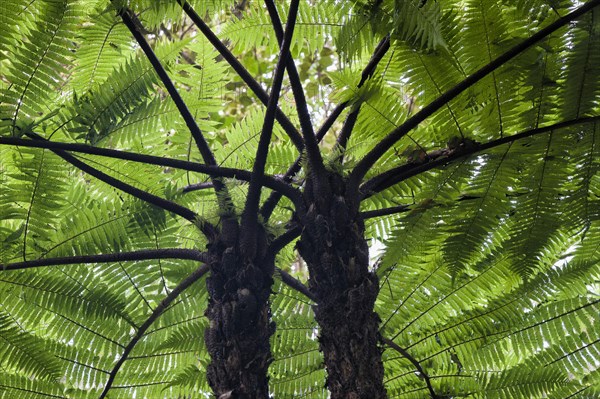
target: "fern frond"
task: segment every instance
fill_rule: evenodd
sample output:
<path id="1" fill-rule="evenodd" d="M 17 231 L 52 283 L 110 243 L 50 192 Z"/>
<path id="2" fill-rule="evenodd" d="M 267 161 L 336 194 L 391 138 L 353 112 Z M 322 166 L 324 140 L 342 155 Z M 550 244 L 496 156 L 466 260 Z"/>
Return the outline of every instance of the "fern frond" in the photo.
<path id="1" fill-rule="evenodd" d="M 147 60 L 140 58 L 136 58 L 113 70 L 106 83 L 97 87 L 93 87 L 84 96 L 74 99 L 75 106 L 69 113 L 73 115 L 74 124 L 68 128 L 73 136 L 95 143 L 105 138 L 118 128 L 125 118 L 138 107 L 155 95 L 151 90 L 154 84 L 158 84 L 158 78 Z M 167 62 L 175 57 L 183 45 L 181 42 L 176 45 L 169 45 L 162 47 L 159 56 L 163 61 Z"/>
<path id="2" fill-rule="evenodd" d="M 7 372 L 11 374 L 18 374 L 25 371 L 30 375 L 32 379 L 51 381 L 58 379 L 62 373 L 62 365 L 44 348 L 45 344 L 44 340 L 22 330 L 16 322 L 9 315 L 0 310 L 0 338 L 3 342 L 0 352 L 2 356 L 2 368 Z"/>
<path id="3" fill-rule="evenodd" d="M 24 260 L 44 251 L 49 243 L 47 232 L 48 226 L 55 225 L 58 215 L 54 213 L 66 205 L 64 198 L 64 193 L 69 175 L 68 171 L 60 168 L 61 163 L 54 154 L 44 150 L 26 149 L 20 149 L 6 155 L 9 162 L 9 157 L 13 157 L 14 168 L 5 187 L 8 193 L 20 193 L 14 196 L 9 195 L 14 213 L 10 217 L 19 227 L 22 231 L 22 235 L 19 239 L 21 245 L 19 256 Z"/>
<path id="4" fill-rule="evenodd" d="M 108 80 L 114 68 L 123 64 L 133 54 L 127 29 L 112 11 L 98 9 L 89 14 L 94 16 L 81 31 L 79 39 L 80 44 L 75 53 L 77 67 L 73 72 L 71 79 L 71 84 L 74 92 L 82 95 L 92 88 L 99 86 Z"/>
<path id="5" fill-rule="evenodd" d="M 270 378 L 274 395 L 286 398 L 298 397 L 317 398 L 324 398 L 328 395 L 321 382 L 325 372 L 322 363 L 322 355 L 318 350 L 317 327 L 313 317 L 311 308 L 305 297 L 280 282 L 276 282 L 272 306 L 274 320 L 277 326 L 277 331 L 272 338 L 272 351 L 274 358 L 273 363 L 270 368 Z"/>
<path id="6" fill-rule="evenodd" d="M 23 43 L 16 48 L 13 60 L 7 67 L 8 71 L 6 78 L 11 84 L 0 94 L 0 114 L 4 120 L 11 120 L 10 124 L 3 123 L 5 130 L 14 135 L 21 135 L 21 129 L 25 129 L 39 117 L 53 108 L 51 104 L 57 98 L 57 91 L 64 83 L 69 73 L 69 66 L 72 55 L 73 42 L 77 35 L 77 26 L 82 15 L 81 6 L 77 1 L 47 2 L 42 13 L 38 15 L 35 26 L 24 39 Z"/>
<path id="7" fill-rule="evenodd" d="M 580 20 L 570 29 L 568 40 L 572 43 L 565 57 L 569 67 L 563 70 L 561 78 L 564 89 L 561 98 L 563 106 L 562 114 L 566 116 L 580 116 L 594 114 L 600 102 L 600 79 L 595 67 L 600 61 L 600 11 L 595 9 Z"/>

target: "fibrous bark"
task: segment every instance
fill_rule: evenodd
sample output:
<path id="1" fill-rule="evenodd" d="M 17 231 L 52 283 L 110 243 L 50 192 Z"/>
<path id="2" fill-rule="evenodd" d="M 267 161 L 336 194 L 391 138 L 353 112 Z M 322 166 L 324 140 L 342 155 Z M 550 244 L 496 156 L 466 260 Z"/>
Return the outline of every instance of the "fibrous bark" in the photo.
<path id="1" fill-rule="evenodd" d="M 268 301 L 273 281 L 274 261 L 266 259 L 266 235 L 263 229 L 259 230 L 257 239 L 259 249 L 254 259 L 247 259 L 241 254 L 238 244 L 238 226 L 236 220 L 224 220 L 221 232 L 210 244 L 208 250 L 214 260 L 210 263 L 211 276 L 206 280 L 209 297 L 208 307 L 205 313 L 209 320 L 209 326 L 205 335 L 205 340 L 211 360 L 207 370 L 207 378 L 215 396 L 222 399 L 233 398 L 239 399 L 262 398 L 269 398 L 267 373 L 271 358 L 269 339 L 274 330 L 274 324 L 271 320 L 270 307 Z"/>
<path id="2" fill-rule="evenodd" d="M 327 385 L 333 399 L 377 399 L 386 397 L 383 381 L 383 367 L 379 342 L 379 317 L 374 311 L 374 305 L 379 289 L 377 276 L 369 269 L 368 245 L 364 236 L 364 224 L 354 203 L 345 197 L 345 181 L 339 176 L 330 172 L 329 185 L 325 190 L 313 191 L 309 183 L 305 192 L 307 212 L 302 221 L 304 228 L 297 247 L 309 268 L 309 287 L 318 299 L 314 311 L 319 327 L 320 348 L 323 353 L 328 374 Z"/>

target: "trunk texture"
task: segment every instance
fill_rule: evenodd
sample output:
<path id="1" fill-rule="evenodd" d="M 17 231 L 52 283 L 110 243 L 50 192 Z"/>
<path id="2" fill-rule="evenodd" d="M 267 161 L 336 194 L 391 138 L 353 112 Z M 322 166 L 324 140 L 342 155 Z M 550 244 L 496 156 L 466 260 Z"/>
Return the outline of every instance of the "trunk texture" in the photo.
<path id="1" fill-rule="evenodd" d="M 210 244 L 208 249 L 214 260 L 211 265 L 211 274 L 207 281 L 209 301 L 206 313 L 210 323 L 205 334 L 205 342 L 211 357 L 211 362 L 207 369 L 207 379 L 217 399 L 229 399 L 269 398 L 268 381 L 268 368 L 271 362 L 271 355 L 269 339 L 274 330 L 268 301 L 273 281 L 274 262 L 265 260 L 266 241 L 264 231 L 260 231 L 259 246 L 257 260 L 248 260 L 241 256 L 238 245 L 238 230 L 237 221 L 225 221 L 219 237 Z"/>
<path id="2" fill-rule="evenodd" d="M 345 184 L 340 176 L 330 175 L 327 192 L 313 193 L 308 184 L 304 195 L 308 211 L 302 222 L 304 229 L 297 247 L 308 266 L 310 277 L 308 285 L 319 301 L 314 310 L 320 329 L 319 340 L 328 373 L 327 385 L 333 399 L 377 399 L 387 397 L 383 382 L 383 367 L 379 342 L 379 317 L 374 311 L 374 305 L 379 289 L 377 276 L 368 269 L 368 245 L 364 237 L 364 225 L 355 206 L 345 200 Z"/>

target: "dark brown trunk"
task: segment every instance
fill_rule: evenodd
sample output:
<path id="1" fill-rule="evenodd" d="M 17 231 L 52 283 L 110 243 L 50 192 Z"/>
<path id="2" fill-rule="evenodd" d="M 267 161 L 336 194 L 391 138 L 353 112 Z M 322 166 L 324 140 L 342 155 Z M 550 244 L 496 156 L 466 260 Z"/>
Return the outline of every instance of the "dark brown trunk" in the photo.
<path id="1" fill-rule="evenodd" d="M 319 335 L 320 348 L 323 353 L 328 374 L 327 385 L 333 399 L 378 399 L 387 397 L 383 382 L 383 367 L 379 342 L 379 317 L 374 311 L 374 305 L 379 289 L 377 276 L 369 270 L 368 245 L 364 236 L 364 224 L 354 206 L 348 206 L 345 197 L 345 186 L 341 177 L 332 174 L 326 193 L 314 194 L 310 187 L 304 192 L 308 211 L 303 221 L 304 229 L 297 247 L 308 266 L 310 276 L 309 287 L 316 296 L 318 303 L 314 310 L 320 330 Z"/>
<path id="2" fill-rule="evenodd" d="M 231 220 L 225 222 L 229 226 L 224 226 L 219 237 L 210 244 L 209 251 L 214 260 L 211 265 L 211 274 L 207 281 L 209 301 L 206 313 L 210 323 L 205 335 L 205 340 L 211 360 L 207 370 L 207 378 L 215 396 L 220 399 L 234 399 L 269 398 L 268 381 L 268 368 L 271 362 L 271 355 L 269 339 L 275 329 L 271 319 L 270 308 L 268 300 L 273 282 L 272 278 L 274 264 L 272 260 L 265 259 L 265 250 L 260 250 L 256 260 L 248 260 L 241 256 L 238 245 L 237 223 Z M 267 241 L 258 239 L 258 243 Z"/>

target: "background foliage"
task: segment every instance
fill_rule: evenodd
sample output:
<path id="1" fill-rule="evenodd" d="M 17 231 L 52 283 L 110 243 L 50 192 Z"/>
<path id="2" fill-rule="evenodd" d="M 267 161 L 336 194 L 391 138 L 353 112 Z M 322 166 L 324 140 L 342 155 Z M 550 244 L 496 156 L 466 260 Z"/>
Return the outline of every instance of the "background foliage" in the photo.
<path id="1" fill-rule="evenodd" d="M 396 142 L 367 173 L 362 212 L 397 207 L 398 212 L 367 219 L 367 232 L 373 246 L 371 255 L 381 283 L 376 309 L 381 318 L 381 335 L 394 343 L 383 351 L 387 392 L 391 398 L 425 398 L 431 386 L 438 397 L 501 398 L 591 398 L 600 396 L 600 175 L 600 6 L 545 37 L 454 98 Z M 513 0 L 500 3 L 486 0 L 444 1 L 302 1 L 292 49 L 316 127 L 343 101 L 361 109 L 341 165 L 335 143 L 343 123 L 335 123 L 320 146 L 331 167 L 347 173 L 384 137 L 456 84 L 582 4 L 572 1 Z M 186 125 L 159 78 L 110 3 L 103 0 L 7 0 L 0 5 L 0 138 L 25 138 L 35 134 L 56 142 L 78 143 L 202 163 Z M 151 259 L 0 271 L 0 398 L 98 398 L 121 355 L 160 303 L 197 265 L 195 260 Z M 204 249 L 207 241 L 194 224 L 129 195 L 84 172 L 47 149 L 0 144 L 0 265 L 39 259 L 167 248 Z M 173 1 L 132 0 L 126 4 L 138 15 L 149 41 L 206 137 L 220 166 L 251 170 L 266 109 Z M 204 371 L 209 358 L 204 347 L 206 292 L 203 278 L 192 285 L 144 332 L 121 367 L 109 393 L 109 398 L 181 398 L 210 397 Z M 277 330 L 272 339 L 271 389 L 274 397 L 328 397 L 311 300 L 276 279 L 271 303 Z M 260 2 L 190 1 L 263 88 L 270 88 L 278 48 L 269 17 Z M 207 221 L 218 221 L 217 200 L 212 190 L 183 191 L 188 185 L 208 181 L 207 176 L 184 170 L 79 153 L 76 158 L 128 184 L 191 209 Z M 281 127 L 276 124 L 265 172 L 281 176 L 299 154 Z M 378 43 L 388 35 L 391 45 L 371 79 L 357 89 L 362 71 Z M 291 242 L 278 254 L 278 266 L 304 281 L 307 274 Z M 292 214 L 290 201 L 283 199 L 267 224 L 274 238 L 283 233 Z M 242 210 L 248 184 L 227 178 L 237 213 Z M 285 81 L 280 108 L 298 125 L 290 85 Z M 505 141 L 463 157 L 451 157 L 458 145 L 493 143 L 493 139 Z M 279 13 L 285 21 L 287 2 L 279 2 Z M 292 183 L 301 188 L 304 170 Z M 408 168 L 414 173 L 398 179 Z"/>

